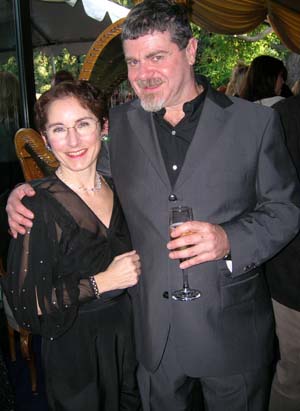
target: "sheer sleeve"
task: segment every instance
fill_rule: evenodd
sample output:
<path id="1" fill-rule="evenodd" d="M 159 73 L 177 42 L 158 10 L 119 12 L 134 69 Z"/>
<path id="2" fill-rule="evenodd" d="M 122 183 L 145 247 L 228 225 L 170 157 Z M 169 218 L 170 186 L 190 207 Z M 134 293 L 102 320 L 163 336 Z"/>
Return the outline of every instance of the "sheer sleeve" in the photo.
<path id="1" fill-rule="evenodd" d="M 60 258 L 62 252 L 60 245 L 62 230 L 60 224 L 51 211 L 49 200 L 38 192 L 33 198 L 28 198 L 24 201 L 25 205 L 33 211 L 35 215 L 33 227 L 23 236 L 11 240 L 8 261 L 8 273 L 3 280 L 3 287 L 18 324 L 34 333 L 40 334 L 51 339 L 60 335 L 70 328 L 76 317 L 79 304 L 95 298 L 94 293 L 88 278 L 82 279 L 79 274 L 70 269 L 69 271 L 62 270 Z M 38 313 L 37 301 L 40 311 Z"/>

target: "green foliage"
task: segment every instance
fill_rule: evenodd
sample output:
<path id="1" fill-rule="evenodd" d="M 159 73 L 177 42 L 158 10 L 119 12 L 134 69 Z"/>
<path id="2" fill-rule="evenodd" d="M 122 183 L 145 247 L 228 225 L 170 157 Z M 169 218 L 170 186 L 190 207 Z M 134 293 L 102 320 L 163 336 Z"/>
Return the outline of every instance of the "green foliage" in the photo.
<path id="1" fill-rule="evenodd" d="M 196 72 L 207 76 L 215 87 L 227 84 L 231 74 L 232 69 L 239 60 L 249 64 L 257 55 L 266 54 L 285 60 L 288 51 L 281 45 L 278 37 L 273 33 L 256 42 L 248 42 L 235 36 L 214 34 L 206 31 L 193 24 L 193 31 L 195 36 L 198 40 L 198 50 L 195 68 Z M 36 91 L 39 95 L 50 88 L 51 79 L 55 72 L 62 69 L 70 71 L 76 79 L 78 77 L 86 55 L 78 56 L 72 56 L 66 48 L 58 56 L 50 57 L 40 52 L 34 52 L 34 64 Z M 10 57 L 5 64 L 0 65 L 0 70 L 10 71 L 18 75 L 17 63 L 15 57 Z M 253 36 L 264 30 L 265 26 L 261 26 L 249 35 Z M 132 6 L 132 0 L 126 1 L 115 1 L 124 5 Z"/>
<path id="2" fill-rule="evenodd" d="M 133 0 L 110 0 L 125 7 L 130 8 L 134 6 L 134 4 Z"/>
<path id="3" fill-rule="evenodd" d="M 63 49 L 60 55 L 54 57 L 50 57 L 40 52 L 34 53 L 34 67 L 35 75 L 36 93 L 42 93 L 50 88 L 51 79 L 56 71 L 63 70 L 69 71 L 73 74 L 74 78 L 77 78 L 80 72 L 81 67 L 83 63 L 85 56 L 72 56 L 67 49 Z"/>
<path id="4" fill-rule="evenodd" d="M 78 77 L 86 55 L 79 56 L 75 56 L 71 55 L 67 49 L 63 49 L 60 55 L 54 57 L 50 57 L 45 54 L 41 52 L 34 52 L 34 69 L 36 92 L 37 94 L 41 94 L 50 88 L 51 80 L 55 72 L 63 69 L 69 71 L 73 74 L 74 78 Z M 18 76 L 18 70 L 17 63 L 15 57 L 9 57 L 8 61 L 0 66 L 0 71 L 8 71 L 12 72 Z"/>
<path id="5" fill-rule="evenodd" d="M 0 64 L 0 71 L 7 71 L 11 72 L 17 76 L 18 76 L 18 71 L 16 59 L 14 56 L 10 56 L 12 57 L 9 57 L 6 63 L 2 64 Z"/>
<path id="6" fill-rule="evenodd" d="M 193 31 L 195 36 L 198 40 L 198 50 L 195 68 L 196 72 L 207 76 L 210 80 L 212 85 L 216 87 L 227 84 L 231 74 L 232 68 L 236 65 L 238 61 L 242 61 L 248 65 L 257 56 L 263 54 L 270 55 L 284 60 L 288 52 L 286 48 L 281 52 L 282 46 L 278 37 L 273 33 L 266 36 L 261 40 L 254 42 L 248 42 L 233 35 L 223 35 L 210 33 L 198 27 L 193 25 Z M 253 36 L 264 30 L 266 26 L 262 25 L 253 32 L 248 35 Z"/>

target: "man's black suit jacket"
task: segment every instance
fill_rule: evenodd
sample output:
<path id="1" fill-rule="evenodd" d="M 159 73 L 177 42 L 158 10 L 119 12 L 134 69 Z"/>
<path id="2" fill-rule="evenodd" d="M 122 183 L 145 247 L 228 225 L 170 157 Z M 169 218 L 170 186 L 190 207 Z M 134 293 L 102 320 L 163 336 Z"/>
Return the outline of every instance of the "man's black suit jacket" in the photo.
<path id="1" fill-rule="evenodd" d="M 175 186 L 171 186 L 161 153 L 152 113 L 144 112 L 138 100 L 115 107 L 110 114 L 110 139 L 109 147 L 111 172 L 128 224 L 132 238 L 133 246 L 141 256 L 142 272 L 138 286 L 131 290 L 135 321 L 135 330 L 138 359 L 149 370 L 155 370 L 159 364 L 170 332 L 175 345 L 179 363 L 187 375 L 198 377 L 203 376 L 231 375 L 268 365 L 272 358 L 273 318 L 270 296 L 262 271 L 262 264 L 276 253 L 295 236 L 299 228 L 299 188 L 291 162 L 284 144 L 279 118 L 273 110 L 235 98 L 231 99 L 208 88 L 200 120 Z M 182 286 L 182 276 L 178 262 L 169 259 L 166 245 L 169 239 L 168 214 L 171 207 L 179 204 L 193 207 L 195 219 L 222 225 L 229 237 L 233 266 L 231 273 L 224 260 L 212 261 L 189 268 L 190 285 L 202 292 L 201 298 L 190 303 L 179 302 L 171 299 L 171 292 Z"/>

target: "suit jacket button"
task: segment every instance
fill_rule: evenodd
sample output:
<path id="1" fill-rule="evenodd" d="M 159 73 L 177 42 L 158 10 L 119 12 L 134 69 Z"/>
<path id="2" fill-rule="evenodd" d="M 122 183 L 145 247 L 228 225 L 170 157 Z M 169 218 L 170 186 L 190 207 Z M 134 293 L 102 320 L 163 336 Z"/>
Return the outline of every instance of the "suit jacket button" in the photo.
<path id="1" fill-rule="evenodd" d="M 169 293 L 166 291 L 164 291 L 162 295 L 164 297 L 162 298 L 168 299 L 169 297 Z"/>
<path id="2" fill-rule="evenodd" d="M 176 201 L 177 200 L 177 196 L 176 195 L 172 193 L 172 194 L 169 195 L 168 200 L 171 201 Z"/>

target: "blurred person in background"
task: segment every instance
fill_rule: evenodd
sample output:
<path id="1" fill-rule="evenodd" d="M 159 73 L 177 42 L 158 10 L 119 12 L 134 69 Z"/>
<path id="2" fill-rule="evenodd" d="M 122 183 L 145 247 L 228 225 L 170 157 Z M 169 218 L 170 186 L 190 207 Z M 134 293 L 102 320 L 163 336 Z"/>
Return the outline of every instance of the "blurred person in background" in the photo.
<path id="1" fill-rule="evenodd" d="M 291 89 L 285 81 L 282 86 L 280 96 L 284 97 L 285 98 L 292 97 L 293 95 L 293 93 Z"/>
<path id="2" fill-rule="evenodd" d="M 20 108 L 19 85 L 17 77 L 12 73 L 2 71 L 4 72 L 0 72 L 0 177 L 0 194 L 8 190 L 10 191 L 17 183 L 24 181 L 22 170 L 16 154 L 14 143 L 14 137 L 16 132 L 20 126 Z"/>
<path id="3" fill-rule="evenodd" d="M 261 55 L 253 59 L 248 70 L 244 85 L 241 91 L 241 97 L 247 100 L 263 105 L 271 107 L 275 103 L 284 98 L 281 95 L 282 87 L 286 80 L 287 76 L 287 71 L 282 61 L 273 57 L 265 55 Z"/>
<path id="4" fill-rule="evenodd" d="M 266 263 L 266 273 L 271 293 L 276 325 L 276 333 L 278 338 L 280 358 L 277 364 L 271 392 L 270 411 L 300 411 L 300 274 L 300 234 L 272 259 Z M 300 178 L 300 95 L 281 100 L 271 107 L 279 113 L 283 127 L 287 146 L 298 174 Z"/>
<path id="5" fill-rule="evenodd" d="M 240 62 L 233 68 L 232 72 L 231 77 L 227 85 L 225 94 L 231 96 L 235 96 L 239 97 L 241 92 L 242 87 L 248 70 L 248 65 L 245 64 L 241 62 Z"/>
<path id="6" fill-rule="evenodd" d="M 295 96 L 299 94 L 300 94 L 300 79 L 296 80 L 292 87 L 292 92 L 294 96 L 295 94 Z"/>

